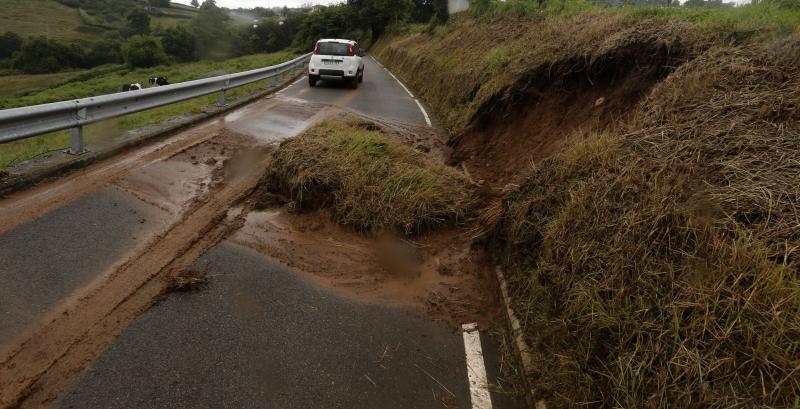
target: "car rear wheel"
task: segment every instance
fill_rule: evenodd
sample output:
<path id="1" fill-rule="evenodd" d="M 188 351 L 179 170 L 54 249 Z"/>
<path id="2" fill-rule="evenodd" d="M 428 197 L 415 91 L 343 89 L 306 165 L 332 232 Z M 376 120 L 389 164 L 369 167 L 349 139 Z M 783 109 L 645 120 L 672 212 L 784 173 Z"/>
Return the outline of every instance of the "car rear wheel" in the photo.
<path id="1" fill-rule="evenodd" d="M 358 81 L 359 83 L 363 83 L 364 77 L 364 71 L 363 68 L 358 77 Z"/>
<path id="2" fill-rule="evenodd" d="M 358 76 L 357 76 L 348 80 L 349 82 L 350 88 L 355 89 L 357 89 L 360 81 Z"/>
<path id="3" fill-rule="evenodd" d="M 309 83 L 310 87 L 314 87 L 316 86 L 319 79 L 317 77 L 309 75 Z"/>

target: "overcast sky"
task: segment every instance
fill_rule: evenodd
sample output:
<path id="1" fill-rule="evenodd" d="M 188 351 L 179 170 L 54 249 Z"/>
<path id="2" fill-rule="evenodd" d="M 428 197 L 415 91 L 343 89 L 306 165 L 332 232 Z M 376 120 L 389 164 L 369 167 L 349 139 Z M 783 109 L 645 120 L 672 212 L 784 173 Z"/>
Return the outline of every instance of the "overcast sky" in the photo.
<path id="1" fill-rule="evenodd" d="M 235 8 L 249 8 L 262 7 L 269 8 L 278 6 L 279 7 L 285 6 L 294 7 L 309 3 L 314 4 L 331 4 L 340 2 L 343 0 L 217 0 L 217 4 L 220 6 L 234 9 Z M 172 0 L 180 3 L 189 4 L 191 0 Z"/>

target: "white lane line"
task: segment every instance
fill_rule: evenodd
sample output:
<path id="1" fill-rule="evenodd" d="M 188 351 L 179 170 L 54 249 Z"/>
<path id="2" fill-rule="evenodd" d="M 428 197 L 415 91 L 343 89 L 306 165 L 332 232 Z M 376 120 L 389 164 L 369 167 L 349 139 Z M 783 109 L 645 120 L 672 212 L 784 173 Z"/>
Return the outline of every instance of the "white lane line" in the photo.
<path id="1" fill-rule="evenodd" d="M 479 331 L 476 323 L 462 325 L 463 335 L 470 388 L 472 409 L 492 409 L 491 397 L 488 388 L 488 380 L 485 367 Z"/>
<path id="2" fill-rule="evenodd" d="M 418 99 L 414 99 L 414 100 L 418 106 L 422 113 L 428 126 L 431 127 L 432 123 L 428 114 Z"/>
<path id="3" fill-rule="evenodd" d="M 415 97 L 407 87 L 392 73 L 387 69 L 386 71 L 388 72 L 391 77 L 395 79 L 400 85 L 408 94 L 411 98 L 415 98 Z"/>
<path id="4" fill-rule="evenodd" d="M 383 67 L 384 70 L 400 85 L 415 102 L 418 106 L 422 113 L 425 119 L 426 123 L 429 127 L 432 127 L 432 123 L 430 118 L 428 114 L 421 103 L 405 85 L 390 71 L 387 68 Z M 374 61 L 377 63 L 377 60 Z M 380 63 L 377 64 L 380 65 Z"/>

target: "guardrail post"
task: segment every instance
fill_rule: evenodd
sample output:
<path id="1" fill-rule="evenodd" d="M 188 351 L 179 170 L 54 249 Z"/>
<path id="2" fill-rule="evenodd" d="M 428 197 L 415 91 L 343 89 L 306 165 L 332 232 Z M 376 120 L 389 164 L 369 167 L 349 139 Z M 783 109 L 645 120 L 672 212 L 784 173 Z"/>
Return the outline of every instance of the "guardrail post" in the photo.
<path id="1" fill-rule="evenodd" d="M 78 125 L 78 126 L 71 128 L 71 137 L 70 148 L 66 152 L 72 155 L 80 155 L 86 153 L 87 151 L 85 148 L 83 137 L 83 125 Z M 77 119 L 80 121 L 86 119 L 86 108 L 83 108 L 77 111 Z"/>
<path id="2" fill-rule="evenodd" d="M 225 84 L 222 90 L 220 91 L 218 101 L 216 105 L 218 107 L 223 107 L 227 106 L 226 98 L 225 93 L 230 84 L 230 79 L 226 79 Z"/>

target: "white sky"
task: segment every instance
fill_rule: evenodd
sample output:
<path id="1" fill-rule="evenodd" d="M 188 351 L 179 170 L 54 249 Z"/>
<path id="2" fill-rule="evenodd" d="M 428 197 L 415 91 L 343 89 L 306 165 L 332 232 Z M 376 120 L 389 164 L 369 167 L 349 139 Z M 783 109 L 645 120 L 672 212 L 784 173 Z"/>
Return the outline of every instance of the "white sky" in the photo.
<path id="1" fill-rule="evenodd" d="M 344 0 L 217 0 L 217 5 L 233 9 L 238 8 L 248 8 L 263 7 L 267 8 L 288 6 L 291 7 L 297 7 L 304 4 L 329 4 L 338 3 Z M 191 0 L 172 0 L 179 3 L 189 4 Z M 203 0 L 199 0 L 201 4 Z"/>

